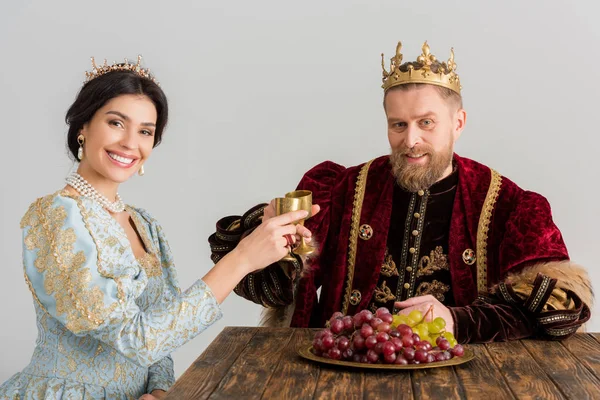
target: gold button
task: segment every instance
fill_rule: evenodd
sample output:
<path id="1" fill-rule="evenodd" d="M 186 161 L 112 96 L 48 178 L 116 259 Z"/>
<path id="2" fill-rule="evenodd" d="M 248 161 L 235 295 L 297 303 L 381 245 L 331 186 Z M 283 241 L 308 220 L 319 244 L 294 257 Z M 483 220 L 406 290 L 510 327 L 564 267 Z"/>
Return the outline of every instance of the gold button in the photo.
<path id="1" fill-rule="evenodd" d="M 416 249 L 411 247 L 409 250 L 410 253 L 413 254 L 416 252 Z"/>
<path id="2" fill-rule="evenodd" d="M 405 283 L 404 286 L 405 289 L 409 289 L 410 288 L 410 284 L 409 283 Z"/>
<path id="3" fill-rule="evenodd" d="M 406 266 L 406 271 L 411 272 L 413 270 L 412 267 L 408 266 L 407 268 Z"/>
<path id="4" fill-rule="evenodd" d="M 422 190 L 420 190 L 417 192 L 419 196 L 423 196 L 424 195 L 424 191 Z"/>
<path id="5" fill-rule="evenodd" d="M 421 217 L 420 213 L 414 213 L 414 217 L 418 219 L 419 218 Z"/>
<path id="6" fill-rule="evenodd" d="M 419 234 L 418 230 L 413 230 L 412 233 L 413 236 L 417 236 Z"/>

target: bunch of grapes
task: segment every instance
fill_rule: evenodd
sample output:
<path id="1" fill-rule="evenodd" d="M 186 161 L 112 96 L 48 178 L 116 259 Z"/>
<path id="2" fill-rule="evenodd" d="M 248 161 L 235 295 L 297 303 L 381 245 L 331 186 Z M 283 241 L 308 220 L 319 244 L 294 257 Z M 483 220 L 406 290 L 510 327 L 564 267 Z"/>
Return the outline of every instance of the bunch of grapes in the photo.
<path id="1" fill-rule="evenodd" d="M 444 331 L 445 321 L 441 318 L 437 318 L 430 322 L 424 322 L 425 318 L 419 311 L 413 311 L 408 316 L 398 315 L 392 315 L 387 308 L 381 307 L 374 314 L 367 310 L 363 310 L 353 316 L 343 316 L 341 312 L 336 312 L 329 321 L 329 327 L 319 331 L 315 334 L 313 342 L 313 352 L 318 356 L 332 359 L 374 364 L 375 363 L 398 364 L 402 365 L 428 363 L 448 360 L 454 357 L 462 357 L 465 349 L 457 343 L 452 333 Z"/>

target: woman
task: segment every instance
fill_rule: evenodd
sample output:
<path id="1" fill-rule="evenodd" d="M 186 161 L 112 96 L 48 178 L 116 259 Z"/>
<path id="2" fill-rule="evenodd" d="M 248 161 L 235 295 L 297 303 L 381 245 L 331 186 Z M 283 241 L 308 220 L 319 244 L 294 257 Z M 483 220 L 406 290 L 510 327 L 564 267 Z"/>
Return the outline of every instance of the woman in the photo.
<path id="1" fill-rule="evenodd" d="M 30 365 L 0 386 L 0 398 L 18 399 L 99 398 L 115 399 L 146 398 L 161 398 L 173 382 L 173 363 L 169 353 L 193 338 L 221 317 L 219 305 L 245 275 L 281 259 L 295 240 L 297 230 L 289 223 L 307 216 L 303 211 L 286 214 L 265 222 L 241 242 L 235 251 L 223 258 L 202 278 L 184 292 L 178 288 L 170 249 L 159 223 L 145 210 L 124 205 L 117 192 L 118 187 L 136 172 L 141 175 L 154 147 L 160 143 L 168 117 L 167 98 L 148 71 L 140 68 L 139 63 L 96 66 L 65 116 L 69 127 L 67 142 L 70 153 L 80 162 L 77 171 L 68 177 L 66 187 L 33 203 L 22 219 L 25 278 L 33 295 L 39 333 L 36 347 Z"/>

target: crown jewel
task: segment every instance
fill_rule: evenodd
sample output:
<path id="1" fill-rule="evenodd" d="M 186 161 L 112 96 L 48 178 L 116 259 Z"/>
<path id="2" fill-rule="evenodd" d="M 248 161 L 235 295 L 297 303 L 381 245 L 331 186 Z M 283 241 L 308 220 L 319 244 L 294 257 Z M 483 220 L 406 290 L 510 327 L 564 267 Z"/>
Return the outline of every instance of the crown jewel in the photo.
<path id="1" fill-rule="evenodd" d="M 431 54 L 429 45 L 425 42 L 422 47 L 422 54 L 417 58 L 416 62 L 409 63 L 401 69 L 403 57 L 400 51 L 402 47 L 402 43 L 398 42 L 395 56 L 390 59 L 390 68 L 389 73 L 386 69 L 384 55 L 382 52 L 382 59 L 381 63 L 383 72 L 383 83 L 382 87 L 385 91 L 394 86 L 411 83 L 423 83 L 441 86 L 448 88 L 460 94 L 461 87 L 459 77 L 455 71 L 457 66 L 454 60 L 454 51 L 452 47 L 450 57 L 447 62 L 439 62 L 433 54 Z"/>
<path id="2" fill-rule="evenodd" d="M 93 68 L 91 72 L 86 72 L 86 78 L 85 83 L 86 83 L 98 77 L 110 72 L 117 71 L 130 71 L 135 73 L 139 76 L 148 79 L 157 84 L 158 83 L 150 72 L 149 68 L 145 69 L 141 67 L 142 56 L 138 55 L 136 64 L 129 63 L 128 59 L 126 57 L 124 63 L 118 63 L 114 62 L 113 65 L 108 65 L 106 58 L 103 64 L 97 65 L 94 57 L 91 57 L 91 62 Z"/>

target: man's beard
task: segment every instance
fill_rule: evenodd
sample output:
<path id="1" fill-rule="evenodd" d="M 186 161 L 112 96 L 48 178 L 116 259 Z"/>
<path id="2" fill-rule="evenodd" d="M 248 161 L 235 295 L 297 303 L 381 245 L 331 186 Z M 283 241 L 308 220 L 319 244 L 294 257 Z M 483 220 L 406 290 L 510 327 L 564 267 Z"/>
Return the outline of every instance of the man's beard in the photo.
<path id="1" fill-rule="evenodd" d="M 453 155 L 453 147 L 451 141 L 448 146 L 440 152 L 435 152 L 431 146 L 425 144 L 411 148 L 404 147 L 393 149 L 390 157 L 390 161 L 392 168 L 392 172 L 395 177 L 398 184 L 404 189 L 410 192 L 416 192 L 420 190 L 426 190 L 443 177 L 444 173 L 451 164 Z M 425 154 L 428 159 L 425 165 L 409 164 L 407 155 Z"/>

